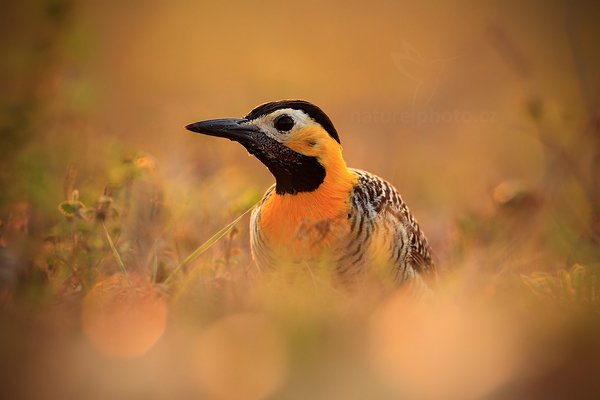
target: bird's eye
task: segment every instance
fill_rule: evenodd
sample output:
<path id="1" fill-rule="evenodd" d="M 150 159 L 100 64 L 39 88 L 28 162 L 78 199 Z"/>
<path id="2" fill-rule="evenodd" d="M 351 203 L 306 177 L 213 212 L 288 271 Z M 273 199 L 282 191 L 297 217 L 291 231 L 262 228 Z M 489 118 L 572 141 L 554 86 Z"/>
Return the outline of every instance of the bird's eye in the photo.
<path id="1" fill-rule="evenodd" d="M 276 118 L 274 122 L 274 126 L 277 130 L 282 131 L 288 131 L 292 129 L 294 125 L 294 121 L 290 116 L 286 115 L 281 115 Z"/>

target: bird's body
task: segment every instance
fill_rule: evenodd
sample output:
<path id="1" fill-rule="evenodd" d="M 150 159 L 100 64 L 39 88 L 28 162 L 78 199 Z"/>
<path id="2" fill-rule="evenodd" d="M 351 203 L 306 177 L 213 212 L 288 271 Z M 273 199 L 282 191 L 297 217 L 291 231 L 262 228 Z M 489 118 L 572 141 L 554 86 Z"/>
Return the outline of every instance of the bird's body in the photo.
<path id="1" fill-rule="evenodd" d="M 394 281 L 414 284 L 421 289 L 436 274 L 427 240 L 395 188 L 383 179 L 364 171 L 348 168 L 343 158 L 337 133 L 328 117 L 314 105 L 298 100 L 269 103 L 258 107 L 243 120 L 212 120 L 190 125 L 188 129 L 201 133 L 226 137 L 238 141 L 267 166 L 276 178 L 276 183 L 268 190 L 252 213 L 250 227 L 252 255 L 259 267 L 269 269 L 302 265 L 328 268 L 344 280 L 355 280 L 369 273 L 384 274 Z"/>
<path id="2" fill-rule="evenodd" d="M 392 185 L 380 178 L 367 172 L 349 168 L 349 180 L 339 187 L 339 195 L 331 196 L 333 191 L 292 196 L 282 196 L 275 194 L 275 185 L 267 191 L 259 204 L 253 211 L 250 224 L 252 254 L 259 266 L 274 268 L 281 265 L 325 265 L 333 268 L 345 280 L 354 280 L 370 270 L 390 275 L 391 279 L 401 282 L 420 280 L 422 274 L 433 275 L 434 269 L 427 241 L 402 199 Z M 328 199 L 327 207 L 323 207 L 324 197 Z"/>

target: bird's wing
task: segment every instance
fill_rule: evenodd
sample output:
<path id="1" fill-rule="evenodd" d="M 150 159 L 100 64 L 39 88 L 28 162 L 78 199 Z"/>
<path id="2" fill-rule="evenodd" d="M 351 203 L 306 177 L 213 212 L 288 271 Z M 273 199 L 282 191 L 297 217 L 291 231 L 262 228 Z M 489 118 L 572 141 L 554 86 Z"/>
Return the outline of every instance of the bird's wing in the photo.
<path id="1" fill-rule="evenodd" d="M 359 236 L 373 230 L 376 225 L 383 224 L 393 243 L 391 257 L 391 261 L 396 270 L 394 271 L 400 281 L 411 279 L 411 275 L 417 274 L 422 275 L 435 275 L 435 267 L 433 262 L 429 245 L 417 222 L 413 217 L 408 208 L 395 188 L 388 182 L 373 174 L 357 169 L 352 169 L 358 176 L 358 183 L 351 194 L 351 206 L 352 222 Z"/>

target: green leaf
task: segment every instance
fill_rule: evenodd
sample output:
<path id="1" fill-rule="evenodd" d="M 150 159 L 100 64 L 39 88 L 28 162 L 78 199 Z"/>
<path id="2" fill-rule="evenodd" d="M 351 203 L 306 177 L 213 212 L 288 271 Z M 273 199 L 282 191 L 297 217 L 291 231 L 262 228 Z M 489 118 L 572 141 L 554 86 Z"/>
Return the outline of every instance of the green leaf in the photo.
<path id="1" fill-rule="evenodd" d="M 66 216 L 71 217 L 75 216 L 79 216 L 82 210 L 86 208 L 84 204 L 80 201 L 64 201 L 59 204 L 58 208 L 61 213 Z"/>

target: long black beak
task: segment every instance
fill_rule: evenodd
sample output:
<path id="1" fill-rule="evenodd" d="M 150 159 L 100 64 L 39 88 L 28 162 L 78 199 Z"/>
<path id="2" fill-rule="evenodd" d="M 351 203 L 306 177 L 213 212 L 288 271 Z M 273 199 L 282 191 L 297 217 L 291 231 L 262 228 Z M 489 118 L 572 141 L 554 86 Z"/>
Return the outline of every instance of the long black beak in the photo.
<path id="1" fill-rule="evenodd" d="M 221 137 L 229 139 L 233 141 L 243 142 L 252 139 L 252 133 L 257 132 L 258 129 L 252 124 L 248 124 L 246 119 L 232 118 L 223 118 L 203 121 L 190 124 L 185 128 L 193 132 L 213 136 Z"/>

